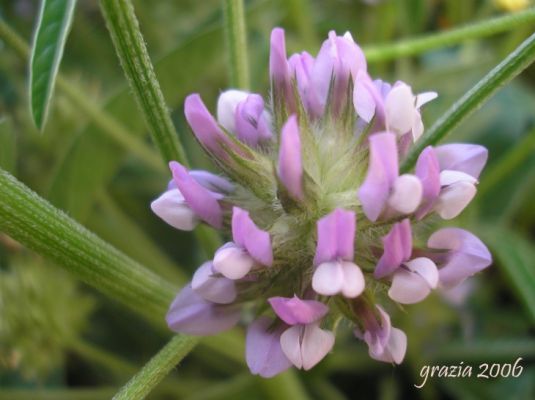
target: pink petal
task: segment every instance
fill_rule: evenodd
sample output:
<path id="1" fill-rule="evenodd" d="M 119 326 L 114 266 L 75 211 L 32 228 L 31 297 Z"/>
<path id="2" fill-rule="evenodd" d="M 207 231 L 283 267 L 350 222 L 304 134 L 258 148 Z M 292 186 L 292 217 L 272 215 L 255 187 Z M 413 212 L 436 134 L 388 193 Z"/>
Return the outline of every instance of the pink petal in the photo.
<path id="1" fill-rule="evenodd" d="M 412 234 L 409 219 L 405 219 L 398 223 L 394 224 L 389 233 L 382 239 L 384 248 L 384 252 L 380 259 L 374 272 L 374 277 L 379 279 L 391 274 L 393 272 L 401 265 L 401 263 L 408 260 L 412 251 Z"/>
<path id="2" fill-rule="evenodd" d="M 271 266 L 273 262 L 273 254 L 271 240 L 269 233 L 258 228 L 254 222 L 250 217 L 248 212 L 237 207 L 233 208 L 232 224 L 233 238 L 236 244 L 243 247 L 255 261 L 265 266 Z"/>
<path id="3" fill-rule="evenodd" d="M 173 161 L 169 163 L 175 183 L 182 194 L 189 207 L 204 221 L 218 229 L 222 227 L 222 210 L 213 193 L 209 191 L 201 185 L 189 175 L 188 171 L 179 163 Z"/>
<path id="4" fill-rule="evenodd" d="M 273 297 L 268 300 L 276 315 L 289 325 L 304 324 L 308 324 L 316 321 L 324 317 L 329 311 L 328 307 L 323 303 L 313 300 L 302 300 L 295 296 L 293 298 L 277 297 Z"/>
<path id="5" fill-rule="evenodd" d="M 393 276 L 392 284 L 388 292 L 389 298 L 402 304 L 413 304 L 419 302 L 429 295 L 431 289 L 425 280 L 419 274 L 403 269 L 398 269 Z"/>
<path id="6" fill-rule="evenodd" d="M 217 157 L 224 160 L 228 159 L 227 150 L 223 147 L 228 147 L 240 155 L 244 155 L 243 151 L 235 146 L 220 128 L 217 123 L 204 104 L 198 94 L 190 94 L 185 101 L 185 116 L 193 132 L 203 147 L 208 151 Z"/>
<path id="7" fill-rule="evenodd" d="M 349 261 L 354 259 L 354 242 L 356 226 L 356 217 L 354 212 L 341 209 L 336 209 L 320 219 L 317 223 L 317 235 L 318 239 L 314 261 L 314 265 L 318 265 L 324 262 L 333 261 L 337 259 L 341 259 Z"/>
<path id="8" fill-rule="evenodd" d="M 192 289 L 206 300 L 220 304 L 230 304 L 236 299 L 237 293 L 235 284 L 232 280 L 222 277 L 213 276 L 217 273 L 213 268 L 212 262 L 206 262 L 198 268 L 193 277 L 191 284 Z"/>
<path id="9" fill-rule="evenodd" d="M 197 226 L 199 219 L 195 213 L 187 204 L 179 189 L 172 189 L 165 192 L 158 198 L 151 203 L 151 209 L 155 214 L 167 223 L 175 228 L 186 231 L 191 231 Z"/>
<path id="10" fill-rule="evenodd" d="M 272 329 L 271 326 L 273 321 L 266 317 L 261 317 L 249 325 L 246 338 L 246 362 L 252 374 L 261 376 L 265 378 L 270 378 L 284 371 L 290 367 L 291 363 L 283 352 L 280 344 L 282 331 L 285 327 L 279 326 Z"/>
<path id="11" fill-rule="evenodd" d="M 434 262 L 428 258 L 424 257 L 418 257 L 406 262 L 405 265 L 409 270 L 420 275 L 424 279 L 431 289 L 435 289 L 438 285 L 439 277 L 438 270 Z"/>
<path id="12" fill-rule="evenodd" d="M 236 280 L 245 277 L 253 267 L 255 263 L 253 258 L 242 248 L 232 243 L 228 243 L 216 251 L 213 261 L 213 269 L 229 279 Z"/>
<path id="13" fill-rule="evenodd" d="M 284 125 L 281 132 L 280 146 L 279 150 L 278 175 L 281 181 L 291 196 L 298 200 L 303 200 L 303 171 L 301 151 L 301 143 L 298 123 L 295 115 L 292 115 Z"/>
<path id="14" fill-rule="evenodd" d="M 440 192 L 441 185 L 440 182 L 440 169 L 438 160 L 434 148 L 431 146 L 427 146 L 422 152 L 418 158 L 415 170 L 416 176 L 421 180 L 423 191 L 423 196 L 421 208 L 417 211 L 417 218 L 421 219 L 430 211 Z"/>
<path id="15" fill-rule="evenodd" d="M 489 266 L 492 262 L 492 257 L 486 246 L 475 236 L 469 232 L 458 228 L 445 228 L 433 233 L 429 239 L 427 244 L 429 248 L 448 250 L 446 261 L 440 263 L 439 275 L 441 284 L 447 288 L 454 287 L 469 277 Z"/>
<path id="16" fill-rule="evenodd" d="M 264 109 L 264 102 L 261 96 L 256 94 L 250 94 L 246 99 L 238 104 L 235 113 L 235 118 L 236 134 L 239 140 L 248 145 L 254 147 L 258 146 L 259 143 L 267 139 L 270 139 L 272 135 L 266 119 L 266 113 Z"/>
<path id="17" fill-rule="evenodd" d="M 363 210 L 367 217 L 372 221 L 376 221 L 379 217 L 384 208 L 390 194 L 390 191 L 398 175 L 398 157 L 395 134 L 385 132 L 370 136 L 369 140 L 370 144 L 370 158 L 368 170 L 365 180 L 359 189 L 359 196 Z"/>
<path id="18" fill-rule="evenodd" d="M 207 171 L 201 170 L 190 170 L 189 175 L 193 178 L 200 184 L 207 189 L 212 192 L 221 193 L 230 193 L 234 191 L 234 185 L 224 178 Z"/>
<path id="19" fill-rule="evenodd" d="M 344 286 L 344 279 L 345 277 L 344 270 L 340 262 L 336 261 L 331 262 L 324 262 L 319 265 L 314 272 L 312 280 L 312 287 L 316 293 L 328 296 L 335 295 L 341 292 Z"/>
<path id="20" fill-rule="evenodd" d="M 180 291 L 172 303 L 166 316 L 166 320 L 169 328 L 176 332 L 191 335 L 212 335 L 230 329 L 236 325 L 240 318 L 240 309 L 233 306 L 215 304 L 207 301 L 200 296 L 188 285 Z"/>
<path id="21" fill-rule="evenodd" d="M 407 344 L 407 338 L 404 332 L 397 328 L 392 328 L 391 333 L 389 337 L 389 341 L 383 353 L 381 354 L 374 355 L 370 353 L 371 357 L 379 361 L 388 362 L 398 364 L 402 362 L 406 352 Z"/>
<path id="22" fill-rule="evenodd" d="M 416 103 L 415 105 L 417 109 L 421 108 L 422 106 L 435 99 L 438 97 L 438 93 L 430 91 L 432 92 L 425 92 L 421 93 L 416 96 Z"/>
<path id="23" fill-rule="evenodd" d="M 486 163 L 488 156 L 488 150 L 482 146 L 474 144 L 455 144 L 450 144 L 438 146 L 435 150 L 439 161 L 441 170 L 455 170 L 467 173 L 477 179 Z"/>
<path id="24" fill-rule="evenodd" d="M 375 114 L 376 106 L 376 101 L 373 92 L 375 88 L 373 83 L 367 74 L 363 71 L 359 71 L 354 84 L 353 97 L 353 104 L 357 113 L 365 122 L 370 123 Z"/>

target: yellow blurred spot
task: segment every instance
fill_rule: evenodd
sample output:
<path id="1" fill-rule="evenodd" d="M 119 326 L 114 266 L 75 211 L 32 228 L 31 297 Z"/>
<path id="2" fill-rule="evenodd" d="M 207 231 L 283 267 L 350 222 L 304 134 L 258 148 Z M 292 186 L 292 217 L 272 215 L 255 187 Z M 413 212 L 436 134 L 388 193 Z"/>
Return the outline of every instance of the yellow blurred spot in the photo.
<path id="1" fill-rule="evenodd" d="M 495 0 L 496 3 L 498 7 L 505 11 L 509 11 L 512 12 L 522 10 L 526 8 L 530 5 L 531 1 L 532 0 Z"/>

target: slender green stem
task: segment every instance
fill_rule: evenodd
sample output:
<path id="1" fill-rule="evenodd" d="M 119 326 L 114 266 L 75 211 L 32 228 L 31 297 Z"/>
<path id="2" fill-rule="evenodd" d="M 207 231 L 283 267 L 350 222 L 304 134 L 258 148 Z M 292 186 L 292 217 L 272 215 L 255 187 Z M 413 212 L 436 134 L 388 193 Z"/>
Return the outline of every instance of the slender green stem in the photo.
<path id="1" fill-rule="evenodd" d="M 465 26 L 434 34 L 400 41 L 395 43 L 365 47 L 364 51 L 368 62 L 375 63 L 398 58 L 420 54 L 430 50 L 458 44 L 470 40 L 489 36 L 517 28 L 522 25 L 535 23 L 535 6 L 524 11 L 510 14 Z"/>
<path id="2" fill-rule="evenodd" d="M 95 103 L 86 96 L 83 91 L 73 85 L 59 74 L 56 81 L 57 88 L 76 105 L 78 109 L 91 118 L 95 124 L 113 140 L 133 154 L 148 166 L 156 170 L 163 171 L 164 166 L 156 153 L 142 141 L 131 134 L 128 129 L 114 118 L 104 111 Z M 0 18 L 0 38 L 17 53 L 19 57 L 25 61 L 29 59 L 30 53 L 30 49 L 26 42 L 2 20 Z"/>
<path id="3" fill-rule="evenodd" d="M 167 107 L 144 41 L 139 28 L 139 24 L 135 15 L 133 7 L 129 0 L 101 0 L 100 4 L 109 31 L 118 56 L 128 81 L 143 114 L 152 137 L 165 162 L 175 160 L 187 166 L 188 162 L 186 154 L 180 142 Z"/>
<path id="4" fill-rule="evenodd" d="M 524 161 L 534 154 L 535 148 L 535 129 L 529 132 L 517 143 L 501 158 L 496 163 L 492 164 L 490 168 L 485 171 L 485 176 L 478 187 L 478 195 L 480 199 L 482 196 L 505 179 Z"/>
<path id="5" fill-rule="evenodd" d="M 163 326 L 164 315 L 177 289 L 165 280 L 159 277 L 105 242 L 33 192 L 6 172 L 0 169 L 0 229 L 27 247 L 63 266 L 78 278 L 157 323 Z"/>
<path id="6" fill-rule="evenodd" d="M 246 90 L 250 88 L 249 67 L 247 45 L 247 36 L 243 0 L 223 0 L 223 11 L 226 42 L 229 56 L 230 76 L 230 86 Z"/>
<path id="7" fill-rule="evenodd" d="M 500 88 L 515 77 L 532 63 L 535 58 L 535 34 L 533 34 L 525 41 L 456 102 L 430 128 L 411 149 L 401 167 L 402 172 L 408 171 L 414 164 L 419 154 L 426 146 L 435 144 L 442 139 L 477 109 L 495 93 Z"/>
<path id="8" fill-rule="evenodd" d="M 163 348 L 114 396 L 113 400 L 133 400 L 145 398 L 191 350 L 198 343 L 199 339 L 185 336 L 175 336 L 169 341 L 167 345 Z"/>

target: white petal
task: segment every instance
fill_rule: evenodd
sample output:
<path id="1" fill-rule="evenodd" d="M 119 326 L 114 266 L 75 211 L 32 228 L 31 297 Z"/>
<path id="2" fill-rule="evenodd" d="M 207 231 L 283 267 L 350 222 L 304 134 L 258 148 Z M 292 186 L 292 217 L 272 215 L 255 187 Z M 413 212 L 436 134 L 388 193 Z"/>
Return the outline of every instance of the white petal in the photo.
<path id="1" fill-rule="evenodd" d="M 418 108 L 418 109 L 427 103 L 433 100 L 439 96 L 436 92 L 423 92 L 425 93 L 421 93 L 416 96 L 416 108 Z"/>
<path id="2" fill-rule="evenodd" d="M 389 297 L 395 301 L 404 304 L 413 304 L 419 302 L 429 295 L 431 288 L 425 279 L 417 273 L 400 268 L 399 270 L 394 273 L 391 286 L 388 292 Z"/>
<path id="3" fill-rule="evenodd" d="M 225 246 L 219 249 L 215 254 L 213 264 L 214 269 L 226 277 L 234 280 L 243 278 L 252 268 L 254 264 L 253 258 L 244 250 L 234 245 L 229 246 Z"/>
<path id="4" fill-rule="evenodd" d="M 338 262 L 326 262 L 319 265 L 314 272 L 312 280 L 312 287 L 316 293 L 330 296 L 341 292 L 344 285 L 344 271 L 341 264 Z"/>
<path id="5" fill-rule="evenodd" d="M 454 218 L 461 213 L 474 197 L 476 193 L 476 188 L 474 184 L 465 181 L 461 181 L 443 188 L 441 192 L 438 200 L 435 206 L 435 210 L 442 218 L 447 220 Z"/>
<path id="6" fill-rule="evenodd" d="M 466 173 L 460 171 L 450 170 L 444 170 L 440 172 L 440 182 L 441 186 L 447 186 L 459 182 L 468 182 L 474 184 L 478 182 L 476 178 Z"/>
<path id="7" fill-rule="evenodd" d="M 415 99 L 411 89 L 407 84 L 401 84 L 393 87 L 386 97 L 385 104 L 386 125 L 387 129 L 395 132 L 399 135 L 405 134 L 411 130 L 414 119 L 415 107 L 414 103 Z"/>
<path id="8" fill-rule="evenodd" d="M 303 326 L 299 325 L 295 325 L 283 332 L 280 338 L 280 342 L 282 350 L 285 355 L 297 368 L 301 369 L 303 365 L 301 350 L 301 346 L 300 339 L 303 328 Z"/>
<path id="9" fill-rule="evenodd" d="M 334 344 L 335 340 L 334 334 L 331 332 L 320 328 L 318 323 L 305 325 L 304 333 L 301 345 L 302 364 L 303 370 L 309 370 L 322 360 L 331 350 Z"/>
<path id="10" fill-rule="evenodd" d="M 235 285 L 233 281 L 221 276 L 214 276 L 212 262 L 206 262 L 197 269 L 192 278 L 191 285 L 192 289 L 203 298 L 209 301 L 220 304 L 231 304 L 236 298 L 237 294 Z"/>
<path id="11" fill-rule="evenodd" d="M 364 275 L 359 267 L 355 264 L 351 262 L 347 261 L 341 262 L 344 275 L 343 287 L 341 291 L 344 296 L 350 298 L 354 298 L 358 296 L 363 292 L 365 285 Z"/>
<path id="12" fill-rule="evenodd" d="M 154 213 L 168 224 L 178 229 L 186 231 L 191 231 L 198 225 L 199 220 L 197 216 L 185 201 L 179 189 L 172 189 L 165 192 L 158 198 L 151 203 L 151 208 Z"/>
<path id="13" fill-rule="evenodd" d="M 420 181 L 415 175 L 405 174 L 398 177 L 394 183 L 392 193 L 389 198 L 388 203 L 390 207 L 403 214 L 408 214 L 414 212 L 420 204 L 422 197 L 422 193 L 423 189 Z"/>
<path id="14" fill-rule="evenodd" d="M 227 131 L 231 132 L 235 132 L 235 111 L 237 106 L 241 101 L 245 100 L 249 93 L 245 91 L 231 89 L 221 93 L 218 99 L 217 108 L 217 119 L 220 125 L 222 125 Z"/>
<path id="15" fill-rule="evenodd" d="M 392 362 L 399 364 L 402 362 L 406 352 L 407 344 L 407 338 L 404 332 L 397 328 L 392 328 L 390 339 L 388 343 L 386 353 L 387 351 Z"/>
<path id="16" fill-rule="evenodd" d="M 414 114 L 414 119 L 412 127 L 412 137 L 414 142 L 418 140 L 420 138 L 424 131 L 424 127 L 422 119 L 420 112 L 416 110 Z"/>
<path id="17" fill-rule="evenodd" d="M 434 262 L 428 258 L 424 257 L 419 257 L 406 262 L 405 264 L 410 270 L 418 274 L 426 281 L 430 288 L 434 289 L 438 286 L 439 276 L 438 270 Z"/>

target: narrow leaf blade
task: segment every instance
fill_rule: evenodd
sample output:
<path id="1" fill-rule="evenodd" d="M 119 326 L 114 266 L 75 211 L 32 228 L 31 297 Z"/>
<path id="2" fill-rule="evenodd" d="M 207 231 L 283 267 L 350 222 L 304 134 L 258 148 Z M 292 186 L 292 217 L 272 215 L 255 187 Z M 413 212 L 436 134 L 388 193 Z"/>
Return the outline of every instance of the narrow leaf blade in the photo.
<path id="1" fill-rule="evenodd" d="M 55 82 L 72 19 L 74 11 L 76 0 L 42 0 L 37 26 L 34 38 L 30 63 L 30 106 L 32 118 L 37 127 L 42 130 L 45 124 Z"/>

